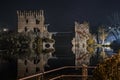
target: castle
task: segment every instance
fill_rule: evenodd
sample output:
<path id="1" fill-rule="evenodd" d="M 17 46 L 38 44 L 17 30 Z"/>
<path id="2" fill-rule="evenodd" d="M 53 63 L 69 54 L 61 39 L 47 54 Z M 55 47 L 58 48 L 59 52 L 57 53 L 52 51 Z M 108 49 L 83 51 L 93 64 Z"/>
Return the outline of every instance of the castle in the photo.
<path id="1" fill-rule="evenodd" d="M 48 65 L 47 64 L 48 59 L 52 57 L 52 52 L 54 51 L 54 47 L 53 46 L 55 42 L 53 38 L 52 40 L 52 33 L 48 32 L 47 27 L 45 23 L 44 12 L 43 10 L 38 10 L 40 11 L 17 11 L 18 21 L 18 33 L 22 34 L 24 36 L 28 36 L 29 38 L 29 49 L 28 47 L 29 51 L 29 55 L 30 53 L 29 59 L 27 55 L 26 57 L 28 58 L 22 59 L 18 59 L 18 77 L 23 77 L 29 74 L 29 75 L 35 73 L 39 72 L 43 72 L 44 70 L 44 66 Z M 22 43 L 21 45 L 23 45 Z"/>
<path id="2" fill-rule="evenodd" d="M 18 19 L 18 32 L 23 32 L 24 30 L 24 32 L 33 30 L 36 31 L 44 32 L 46 30 L 45 26 L 44 22 L 45 24 L 44 11 L 42 10 L 38 10 L 40 11 L 17 11 Z"/>

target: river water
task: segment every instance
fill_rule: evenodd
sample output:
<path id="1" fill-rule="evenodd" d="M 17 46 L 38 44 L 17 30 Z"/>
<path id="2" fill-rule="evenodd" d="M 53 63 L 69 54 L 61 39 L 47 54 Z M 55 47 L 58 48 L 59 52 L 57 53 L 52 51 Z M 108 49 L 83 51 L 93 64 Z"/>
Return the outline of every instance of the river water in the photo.
<path id="1" fill-rule="evenodd" d="M 72 50 L 72 45 L 71 41 L 74 35 L 71 33 L 62 34 L 64 33 L 59 34 L 59 33 L 56 35 L 54 35 L 55 43 L 54 48 L 55 46 L 55 51 L 54 53 L 46 54 L 39 54 L 41 55 L 32 54 L 28 57 L 27 58 L 23 56 L 24 57 L 21 57 L 22 55 L 19 57 L 13 56 L 15 55 L 10 55 L 10 54 L 3 51 L 1 51 L 0 56 L 0 80 L 15 80 L 22 77 L 38 73 L 44 70 L 45 71 L 60 67 L 65 66 L 75 66 L 75 53 L 74 55 L 72 51 L 71 48 Z M 113 54 L 114 54 L 113 50 L 108 48 L 104 48 L 104 52 L 102 54 L 101 51 L 103 51 L 103 48 L 97 48 L 97 51 L 96 49 L 94 56 L 93 54 L 89 60 L 90 64 L 88 65 L 95 65 L 99 62 L 103 60 L 103 58 L 107 56 L 108 57 L 112 55 Z M 44 68 L 43 68 L 41 64 L 44 64 Z M 105 55 L 106 53 L 108 55 Z M 105 51 L 105 54 L 104 53 Z"/>

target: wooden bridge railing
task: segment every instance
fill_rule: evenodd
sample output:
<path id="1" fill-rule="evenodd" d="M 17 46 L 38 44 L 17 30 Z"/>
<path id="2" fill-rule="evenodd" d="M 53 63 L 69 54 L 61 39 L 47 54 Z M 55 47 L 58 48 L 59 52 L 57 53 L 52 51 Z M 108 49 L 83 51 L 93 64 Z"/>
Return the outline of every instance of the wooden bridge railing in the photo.
<path id="1" fill-rule="evenodd" d="M 49 80 L 53 80 L 63 77 L 67 77 L 65 76 L 70 77 L 70 76 L 77 77 L 83 77 L 81 76 L 86 77 L 88 76 L 88 71 L 87 70 L 88 68 L 91 69 L 89 68 L 93 69 L 97 67 L 93 66 L 65 66 L 63 67 L 57 68 L 52 70 L 46 71 L 45 72 L 36 74 L 22 78 L 18 79 L 19 80 L 26 80 L 34 78 L 38 78 L 38 80 L 40 80 L 40 79 L 43 75 L 57 71 L 59 71 L 65 69 L 73 69 L 71 68 L 77 69 L 82 68 L 82 75 L 65 75 L 63 74 L 59 76 L 55 77 Z M 84 80 L 85 80 L 85 79 L 84 78 Z"/>

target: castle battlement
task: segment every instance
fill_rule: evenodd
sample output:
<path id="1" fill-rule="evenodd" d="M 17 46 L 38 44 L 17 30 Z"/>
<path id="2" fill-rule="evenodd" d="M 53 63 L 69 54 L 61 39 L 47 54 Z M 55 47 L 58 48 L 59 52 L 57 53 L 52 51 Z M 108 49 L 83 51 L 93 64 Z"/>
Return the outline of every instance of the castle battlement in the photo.
<path id="1" fill-rule="evenodd" d="M 37 31 L 44 32 L 46 30 L 45 25 L 44 11 L 42 10 L 35 11 L 37 10 L 33 11 L 29 10 L 31 11 L 22 11 L 18 10 L 17 13 L 18 17 L 17 15 L 18 19 L 18 32 L 22 32 L 33 31 Z"/>

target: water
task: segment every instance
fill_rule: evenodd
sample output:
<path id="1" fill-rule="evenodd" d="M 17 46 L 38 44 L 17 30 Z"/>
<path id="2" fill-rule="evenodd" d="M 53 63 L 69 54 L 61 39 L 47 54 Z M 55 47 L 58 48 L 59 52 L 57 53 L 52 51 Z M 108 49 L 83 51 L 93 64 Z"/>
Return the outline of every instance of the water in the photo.
<path id="1" fill-rule="evenodd" d="M 23 55 L 23 53 L 19 56 L 18 56 L 11 54 L 10 54 L 6 52 L 1 52 L 0 55 L 0 80 L 17 80 L 15 79 L 30 75 L 35 74 L 40 72 L 45 71 L 56 68 L 64 66 L 75 66 L 75 54 L 73 54 L 72 49 L 71 51 L 72 47 L 71 41 L 74 35 L 71 33 L 61 34 L 63 33 L 59 34 L 59 33 L 56 35 L 54 35 L 54 38 L 56 42 L 55 43 L 54 48 L 55 46 L 55 51 L 54 53 L 44 54 L 29 54 L 29 55 L 24 53 Z M 103 60 L 103 59 L 112 55 L 113 54 L 113 50 L 108 48 L 104 48 L 104 50 L 105 54 L 101 52 L 103 48 L 99 48 L 97 49 L 95 54 L 90 54 L 92 55 L 89 61 L 90 61 L 90 64 L 88 65 L 95 65 L 99 62 Z M 25 57 L 26 54 L 29 57 Z M 44 68 L 43 66 L 44 64 Z"/>

